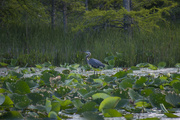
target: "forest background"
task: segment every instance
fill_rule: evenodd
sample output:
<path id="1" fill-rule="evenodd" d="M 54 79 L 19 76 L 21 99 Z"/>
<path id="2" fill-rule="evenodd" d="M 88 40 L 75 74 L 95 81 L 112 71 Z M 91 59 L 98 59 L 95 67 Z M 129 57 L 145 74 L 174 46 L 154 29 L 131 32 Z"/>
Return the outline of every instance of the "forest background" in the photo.
<path id="1" fill-rule="evenodd" d="M 146 62 L 154 64 L 164 61 L 168 67 L 173 66 L 180 61 L 180 0 L 0 0 L 0 62 L 4 62 L 9 64 L 13 64 L 23 66 L 34 66 L 35 64 L 42 63 L 49 61 L 54 65 L 58 65 L 67 63 L 71 64 L 76 63 L 85 64 L 85 56 L 82 51 L 90 51 L 93 57 L 98 59 L 105 63 L 104 58 L 111 56 L 115 61 L 115 66 L 130 66 Z"/>

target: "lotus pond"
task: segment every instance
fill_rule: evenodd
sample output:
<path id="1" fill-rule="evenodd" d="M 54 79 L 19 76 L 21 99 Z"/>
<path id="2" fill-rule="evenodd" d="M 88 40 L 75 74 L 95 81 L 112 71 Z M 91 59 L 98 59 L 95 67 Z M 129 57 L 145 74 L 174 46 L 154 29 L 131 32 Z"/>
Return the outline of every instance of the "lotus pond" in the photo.
<path id="1" fill-rule="evenodd" d="M 0 119 L 53 119 L 62 120 L 60 119 L 76 120 L 83 119 L 94 120 L 120 120 L 118 119 L 127 120 L 137 119 L 146 120 L 172 119 L 180 119 L 180 80 L 179 63 L 176 64 L 177 68 L 162 68 L 146 63 L 136 65 L 129 68 L 114 68 L 97 71 L 95 75 L 92 69 L 87 66 L 81 66 L 77 64 L 71 65 L 66 65 L 59 67 L 52 66 L 50 63 L 43 63 L 30 68 L 22 68 L 16 67 L 0 68 Z"/>

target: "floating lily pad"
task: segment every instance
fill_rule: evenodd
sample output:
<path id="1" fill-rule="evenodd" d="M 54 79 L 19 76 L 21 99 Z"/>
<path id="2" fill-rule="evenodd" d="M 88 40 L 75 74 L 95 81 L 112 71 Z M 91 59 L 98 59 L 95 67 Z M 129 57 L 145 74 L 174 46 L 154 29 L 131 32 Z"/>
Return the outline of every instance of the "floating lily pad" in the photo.
<path id="1" fill-rule="evenodd" d="M 166 62 L 159 62 L 158 64 L 158 68 L 164 68 L 166 66 Z"/>
<path id="2" fill-rule="evenodd" d="M 101 103 L 99 107 L 99 111 L 102 111 L 104 109 L 111 109 L 115 108 L 118 103 L 121 99 L 120 97 L 109 97 L 105 99 L 101 102 Z"/>
<path id="3" fill-rule="evenodd" d="M 173 92 L 174 93 L 170 92 L 172 93 L 168 93 L 165 98 L 167 102 L 174 106 L 174 107 L 178 107 L 179 109 L 180 105 L 180 95 Z"/>
<path id="4" fill-rule="evenodd" d="M 133 100 L 137 100 L 146 99 L 142 97 L 144 96 L 142 96 L 138 93 L 133 90 L 134 89 L 129 89 L 128 93 L 131 99 Z"/>
<path id="5" fill-rule="evenodd" d="M 165 107 L 167 108 L 171 107 L 171 105 L 165 101 L 165 95 L 164 95 L 161 93 L 152 93 L 149 97 L 149 99 L 153 107 L 156 107 L 160 109 L 160 105 L 161 103 L 164 104 Z"/>
<path id="6" fill-rule="evenodd" d="M 115 109 L 106 109 L 102 111 L 104 112 L 103 113 L 104 117 L 122 117 L 122 114 Z"/>

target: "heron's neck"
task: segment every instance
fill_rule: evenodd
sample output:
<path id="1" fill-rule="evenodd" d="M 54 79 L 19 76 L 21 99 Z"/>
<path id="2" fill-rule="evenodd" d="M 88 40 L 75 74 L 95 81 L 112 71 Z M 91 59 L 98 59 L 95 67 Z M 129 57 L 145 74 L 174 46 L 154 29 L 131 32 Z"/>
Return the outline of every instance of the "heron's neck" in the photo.
<path id="1" fill-rule="evenodd" d="M 89 57 L 89 55 L 86 56 L 86 60 L 88 63 Z"/>

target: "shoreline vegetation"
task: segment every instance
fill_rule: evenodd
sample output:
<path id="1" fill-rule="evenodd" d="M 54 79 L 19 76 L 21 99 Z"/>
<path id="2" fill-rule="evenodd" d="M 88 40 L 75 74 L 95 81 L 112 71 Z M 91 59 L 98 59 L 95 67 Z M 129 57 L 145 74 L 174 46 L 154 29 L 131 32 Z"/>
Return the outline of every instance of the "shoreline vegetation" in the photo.
<path id="1" fill-rule="evenodd" d="M 157 28 L 150 32 L 140 32 L 134 29 L 132 37 L 125 35 L 123 31 L 118 31 L 120 30 L 110 28 L 105 30 L 105 29 L 98 31 L 93 31 L 76 35 L 73 33 L 65 33 L 60 29 L 56 29 L 52 31 L 50 27 L 39 24 L 35 26 L 33 23 L 29 29 L 28 38 L 25 34 L 25 27 L 15 26 L 10 27 L 5 29 L 0 29 L 1 34 L 0 35 L 1 42 L 0 47 L 0 62 L 4 62 L 10 64 L 12 60 L 16 60 L 16 64 L 22 67 L 26 66 L 35 66 L 35 64 L 42 63 L 49 61 L 54 65 L 58 65 L 67 63 L 72 64 L 78 63 L 81 64 L 85 64 L 85 55 L 82 51 L 90 50 L 92 54 L 92 57 L 96 58 L 106 63 L 105 58 L 111 56 L 115 56 L 115 66 L 120 67 L 129 67 L 135 65 L 139 63 L 146 62 L 156 65 L 162 61 L 166 62 L 167 67 L 174 67 L 174 65 L 180 61 L 180 27 L 179 23 L 171 23 L 168 25 L 160 25 L 163 27 Z"/>

